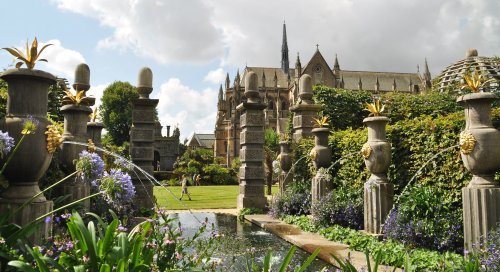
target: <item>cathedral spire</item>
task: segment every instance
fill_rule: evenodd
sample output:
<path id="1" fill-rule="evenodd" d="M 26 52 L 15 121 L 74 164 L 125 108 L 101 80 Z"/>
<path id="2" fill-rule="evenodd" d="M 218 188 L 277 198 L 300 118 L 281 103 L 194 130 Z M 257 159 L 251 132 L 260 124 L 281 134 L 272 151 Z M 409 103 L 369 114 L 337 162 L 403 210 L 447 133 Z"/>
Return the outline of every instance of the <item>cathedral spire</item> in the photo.
<path id="1" fill-rule="evenodd" d="M 229 73 L 227 73 L 226 76 L 225 85 L 227 91 L 230 87 L 230 82 Z"/>
<path id="2" fill-rule="evenodd" d="M 221 83 L 219 90 L 218 96 L 218 100 L 221 101 L 223 100 L 223 90 L 222 85 Z"/>
<path id="3" fill-rule="evenodd" d="M 286 31 L 286 25 L 284 22 L 283 27 L 283 38 L 282 42 L 281 59 L 281 67 L 282 71 L 286 74 L 288 74 L 289 70 L 289 66 L 288 49 Z"/>
<path id="4" fill-rule="evenodd" d="M 423 78 L 425 82 L 425 89 L 430 89 L 432 87 L 431 76 L 428 65 L 427 60 L 425 57 L 425 64 Z"/>
<path id="5" fill-rule="evenodd" d="M 339 62 L 338 61 L 337 54 L 335 54 L 334 68 L 333 69 L 337 71 L 340 70 Z"/>

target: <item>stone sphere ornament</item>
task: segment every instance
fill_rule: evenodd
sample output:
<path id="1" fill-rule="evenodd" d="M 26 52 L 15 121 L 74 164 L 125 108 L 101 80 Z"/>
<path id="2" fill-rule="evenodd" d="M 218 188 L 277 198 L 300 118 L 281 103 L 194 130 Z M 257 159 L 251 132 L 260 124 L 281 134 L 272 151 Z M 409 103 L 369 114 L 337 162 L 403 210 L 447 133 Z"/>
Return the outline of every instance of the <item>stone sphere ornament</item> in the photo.
<path id="1" fill-rule="evenodd" d="M 138 80 L 137 89 L 139 94 L 139 98 L 143 99 L 148 98 L 153 89 L 153 74 L 151 69 L 147 67 L 142 67 L 138 74 Z"/>

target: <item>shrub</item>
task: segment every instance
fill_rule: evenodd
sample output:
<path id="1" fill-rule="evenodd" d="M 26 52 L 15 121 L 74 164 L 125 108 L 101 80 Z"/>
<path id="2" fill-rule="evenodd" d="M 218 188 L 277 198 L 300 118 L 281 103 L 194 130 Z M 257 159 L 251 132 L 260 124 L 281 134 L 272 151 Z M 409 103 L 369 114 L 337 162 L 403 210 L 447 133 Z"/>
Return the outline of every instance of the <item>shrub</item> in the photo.
<path id="1" fill-rule="evenodd" d="M 329 227 L 333 225 L 338 225 L 355 229 L 363 229 L 363 199 L 361 193 L 344 188 L 330 192 L 312 206 L 313 223 L 319 227 Z"/>
<path id="2" fill-rule="evenodd" d="M 388 218 L 384 227 L 385 237 L 400 241 L 405 245 L 411 248 L 418 247 L 422 247 L 440 251 L 455 251 L 459 253 L 463 252 L 463 243 L 462 210 L 458 203 L 454 203 L 445 199 L 443 190 L 437 188 L 417 186 L 400 196 L 397 208 L 392 211 Z"/>
<path id="3" fill-rule="evenodd" d="M 238 184 L 238 182 L 235 176 L 236 175 L 233 175 L 229 169 L 224 167 L 217 164 L 212 164 L 203 167 L 203 171 L 205 174 L 203 177 L 204 181 L 214 184 L 221 185 L 234 185 Z"/>
<path id="4" fill-rule="evenodd" d="M 272 217 L 276 218 L 280 218 L 289 215 L 306 215 L 310 213 L 311 197 L 309 192 L 301 193 L 286 192 L 285 194 L 276 196 L 270 204 L 269 213 Z"/>

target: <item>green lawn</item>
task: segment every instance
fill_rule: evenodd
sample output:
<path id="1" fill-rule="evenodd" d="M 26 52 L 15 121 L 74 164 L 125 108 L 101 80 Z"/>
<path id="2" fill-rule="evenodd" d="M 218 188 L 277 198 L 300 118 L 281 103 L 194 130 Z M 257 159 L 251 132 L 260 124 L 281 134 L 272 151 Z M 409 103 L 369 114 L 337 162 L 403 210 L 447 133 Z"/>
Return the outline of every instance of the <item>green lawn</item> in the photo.
<path id="1" fill-rule="evenodd" d="M 225 186 L 189 186 L 188 190 L 191 196 L 191 202 L 185 194 L 181 202 L 177 199 L 181 196 L 181 186 L 167 186 L 166 188 L 158 186 L 154 187 L 154 194 L 157 199 L 159 206 L 168 209 L 206 209 L 229 208 L 236 208 L 237 202 L 237 197 L 239 193 L 239 185 L 229 185 Z M 274 195 L 279 190 L 277 186 L 272 186 L 272 192 Z M 170 192 L 174 194 L 173 196 Z"/>

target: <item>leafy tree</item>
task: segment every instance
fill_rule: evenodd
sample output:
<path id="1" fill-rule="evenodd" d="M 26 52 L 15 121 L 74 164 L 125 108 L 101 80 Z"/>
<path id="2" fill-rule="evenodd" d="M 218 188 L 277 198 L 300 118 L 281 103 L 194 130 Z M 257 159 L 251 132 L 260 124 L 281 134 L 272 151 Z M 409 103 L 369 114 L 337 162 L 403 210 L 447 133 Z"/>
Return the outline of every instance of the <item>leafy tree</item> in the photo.
<path id="1" fill-rule="evenodd" d="M 127 82 L 116 81 L 108 86 L 103 92 L 102 103 L 99 109 L 101 113 L 102 120 L 114 144 L 119 146 L 129 141 L 129 133 L 131 128 L 132 118 L 132 111 L 131 100 L 138 98 L 138 94 L 136 88 Z"/>
<path id="2" fill-rule="evenodd" d="M 64 121 L 64 117 L 60 110 L 62 106 L 62 100 L 65 94 L 63 89 L 61 85 L 69 85 L 67 79 L 63 78 L 57 78 L 57 83 L 50 86 L 48 92 L 48 114 L 53 121 L 60 122 Z"/>

